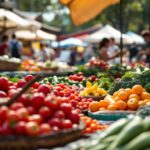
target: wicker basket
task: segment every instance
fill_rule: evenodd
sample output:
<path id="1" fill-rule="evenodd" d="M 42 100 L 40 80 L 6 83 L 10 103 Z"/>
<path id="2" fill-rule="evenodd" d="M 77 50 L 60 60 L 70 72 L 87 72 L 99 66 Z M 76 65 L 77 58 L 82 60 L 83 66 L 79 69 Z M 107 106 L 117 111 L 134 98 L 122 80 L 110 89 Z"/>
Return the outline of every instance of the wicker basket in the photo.
<path id="1" fill-rule="evenodd" d="M 10 61 L 0 60 L 0 71 L 14 71 L 18 70 L 21 64 L 22 63 L 9 62 Z"/>
<path id="2" fill-rule="evenodd" d="M 58 133 L 45 136 L 41 137 L 14 137 L 16 136 L 8 137 L 0 137 L 0 150 L 37 150 L 39 148 L 51 148 L 57 146 L 62 146 L 67 143 L 77 139 L 81 137 L 82 135 L 82 131 L 84 130 L 85 126 L 83 123 L 84 122 L 81 122 L 78 128 L 75 129 L 65 130 Z"/>
<path id="3" fill-rule="evenodd" d="M 101 95 L 103 96 L 84 96 L 84 98 L 91 98 L 95 101 L 99 101 L 104 99 L 106 95 Z"/>

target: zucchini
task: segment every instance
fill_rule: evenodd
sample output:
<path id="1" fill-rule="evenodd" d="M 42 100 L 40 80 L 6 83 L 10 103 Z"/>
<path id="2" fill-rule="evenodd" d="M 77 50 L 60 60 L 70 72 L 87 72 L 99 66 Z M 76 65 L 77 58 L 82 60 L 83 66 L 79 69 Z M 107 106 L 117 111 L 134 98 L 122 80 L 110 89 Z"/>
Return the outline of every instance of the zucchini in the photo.
<path id="1" fill-rule="evenodd" d="M 145 132 L 139 135 L 128 143 L 125 147 L 124 145 L 124 149 L 129 150 L 141 150 L 145 148 L 145 149 L 150 147 L 150 130 L 149 132 Z"/>
<path id="2" fill-rule="evenodd" d="M 125 144 L 138 135 L 144 131 L 144 126 L 141 118 L 140 117 L 136 117 L 128 124 L 127 124 L 118 136 L 116 140 L 112 143 L 108 149 L 108 150 L 112 150 L 116 149 L 116 148 L 121 146 Z"/>
<path id="3" fill-rule="evenodd" d="M 128 120 L 126 119 L 122 119 L 120 120 L 119 120 L 114 123 L 104 132 L 103 131 L 102 138 L 102 139 L 106 138 L 106 137 L 118 134 L 128 122 Z"/>

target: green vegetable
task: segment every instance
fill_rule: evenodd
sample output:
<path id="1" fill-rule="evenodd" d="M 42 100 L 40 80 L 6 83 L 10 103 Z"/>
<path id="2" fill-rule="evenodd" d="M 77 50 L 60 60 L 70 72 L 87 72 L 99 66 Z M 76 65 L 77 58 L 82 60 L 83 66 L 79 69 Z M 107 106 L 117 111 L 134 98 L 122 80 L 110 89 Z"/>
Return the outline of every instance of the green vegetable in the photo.
<path id="1" fill-rule="evenodd" d="M 149 148 L 150 146 L 150 131 L 148 132 L 146 132 L 142 133 L 129 142 L 126 146 L 122 147 L 125 149 L 123 150 L 141 150 L 145 148 Z"/>
<path id="2" fill-rule="evenodd" d="M 142 119 L 139 117 L 135 117 L 132 121 L 127 124 L 118 135 L 117 139 L 112 143 L 108 149 L 109 150 L 114 150 L 114 149 L 123 145 L 127 143 L 131 140 L 135 138 L 138 135 L 144 131 L 144 126 L 142 122 Z"/>

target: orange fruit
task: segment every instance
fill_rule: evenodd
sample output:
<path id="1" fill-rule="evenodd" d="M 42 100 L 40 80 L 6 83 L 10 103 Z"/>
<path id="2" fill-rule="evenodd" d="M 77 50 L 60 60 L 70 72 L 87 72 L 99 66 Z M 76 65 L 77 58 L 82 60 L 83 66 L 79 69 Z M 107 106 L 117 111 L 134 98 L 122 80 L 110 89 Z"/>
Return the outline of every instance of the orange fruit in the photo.
<path id="1" fill-rule="evenodd" d="M 102 107 L 98 109 L 101 111 L 107 110 L 105 109 L 107 108 Z"/>
<path id="2" fill-rule="evenodd" d="M 118 96 L 114 98 L 114 100 L 115 102 L 119 100 Z"/>
<path id="3" fill-rule="evenodd" d="M 117 97 L 117 96 L 119 92 L 117 91 L 115 92 L 114 92 L 113 96 L 114 98 Z"/>
<path id="4" fill-rule="evenodd" d="M 130 96 L 132 93 L 132 89 L 128 88 L 125 89 L 125 90 L 128 96 Z"/>
<path id="5" fill-rule="evenodd" d="M 146 104 L 146 102 L 144 101 L 139 101 L 138 105 L 141 106 L 145 106 Z"/>
<path id="6" fill-rule="evenodd" d="M 107 108 L 107 110 L 113 111 L 117 110 L 117 109 L 116 105 L 112 104 L 110 104 Z"/>
<path id="7" fill-rule="evenodd" d="M 127 105 L 126 102 L 125 102 L 121 100 L 116 102 L 116 106 L 118 110 L 126 110 L 127 109 Z"/>
<path id="8" fill-rule="evenodd" d="M 149 99 L 150 99 L 150 93 L 146 92 L 142 92 L 141 97 L 142 100 Z"/>
<path id="9" fill-rule="evenodd" d="M 128 99 L 128 94 L 124 91 L 120 91 L 117 96 L 119 100 L 127 101 L 126 100 Z"/>
<path id="10" fill-rule="evenodd" d="M 139 102 L 136 98 L 132 98 L 128 100 L 127 104 L 128 108 L 132 110 L 136 110 L 137 109 L 139 105 Z"/>
<path id="11" fill-rule="evenodd" d="M 104 108 L 107 108 L 110 103 L 110 101 L 108 100 L 101 100 L 99 103 L 99 107 L 102 108 L 100 107 Z"/>
<path id="12" fill-rule="evenodd" d="M 131 94 L 128 99 L 129 99 L 136 98 L 134 99 L 140 100 L 140 97 L 136 94 Z"/>
<path id="13" fill-rule="evenodd" d="M 135 94 L 140 95 L 143 91 L 143 87 L 140 85 L 136 85 L 132 87 L 132 93 Z"/>
<path id="14" fill-rule="evenodd" d="M 99 110 L 99 102 L 94 101 L 89 104 L 89 108 L 91 112 L 95 112 Z"/>

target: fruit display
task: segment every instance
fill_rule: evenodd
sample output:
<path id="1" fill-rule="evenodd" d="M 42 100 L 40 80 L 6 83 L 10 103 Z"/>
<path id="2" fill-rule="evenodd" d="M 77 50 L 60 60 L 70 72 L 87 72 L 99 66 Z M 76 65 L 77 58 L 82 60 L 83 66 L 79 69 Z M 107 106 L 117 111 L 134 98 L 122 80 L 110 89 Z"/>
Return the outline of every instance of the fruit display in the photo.
<path id="1" fill-rule="evenodd" d="M 80 118 L 78 113 L 73 108 L 70 104 L 63 102 L 62 102 L 52 93 L 51 92 L 51 85 L 47 84 L 45 84 L 35 83 L 31 89 L 26 93 L 17 99 L 17 101 L 8 107 L 6 106 L 1 106 L 0 109 L 0 135 L 2 136 L 13 135 L 36 136 L 49 134 L 57 132 L 61 130 L 74 128 L 79 124 L 79 120 Z M 17 83 L 13 83 L 9 81 L 6 77 L 0 77 L 0 98 L 9 98 L 11 97 L 19 91 L 27 82 L 33 78 L 34 77 L 29 75 L 24 78 L 25 79 L 19 79 Z"/>
<path id="2" fill-rule="evenodd" d="M 23 71 L 35 72 L 48 71 L 65 71 L 69 70 L 73 71 L 74 69 L 73 67 L 69 67 L 66 63 L 60 62 L 56 62 L 48 60 L 49 61 L 43 62 L 37 62 L 31 59 L 25 59 L 27 60 L 23 60 L 21 66 L 20 70 L 21 69 Z"/>
<path id="3" fill-rule="evenodd" d="M 68 86 L 65 84 L 56 84 L 58 85 L 54 86 L 53 90 L 55 95 L 58 96 L 59 96 L 60 101 L 68 103 L 72 105 L 72 107 L 74 107 L 76 109 L 82 110 L 80 111 L 88 110 L 88 108 L 91 101 L 92 103 L 93 99 L 91 98 L 85 98 L 81 96 L 79 96 L 79 91 L 80 91 L 78 87 L 74 86 Z"/>
<path id="4" fill-rule="evenodd" d="M 131 111 L 130 110 L 134 111 L 138 109 L 139 107 L 144 106 L 150 104 L 150 93 L 146 92 L 146 90 L 140 85 L 136 85 L 131 88 L 121 89 L 117 91 L 111 97 L 110 95 L 105 97 L 104 100 L 102 100 L 98 102 L 91 102 L 89 106 L 89 110 L 92 112 L 95 112 L 101 110 L 106 110 L 113 111 L 120 110 L 124 111 L 127 110 Z"/>
<path id="5" fill-rule="evenodd" d="M 80 96 L 87 96 L 85 97 L 90 96 L 97 96 L 95 97 L 99 96 L 102 96 L 107 94 L 107 91 L 102 88 L 99 87 L 98 83 L 94 83 L 93 86 L 91 82 L 87 81 L 86 84 L 86 88 L 80 92 Z"/>
<path id="6" fill-rule="evenodd" d="M 108 128 L 108 125 L 105 125 L 101 123 L 96 120 L 91 119 L 91 118 L 86 116 L 82 116 L 81 119 L 84 123 L 85 123 L 86 127 L 84 131 L 84 134 L 89 134 L 94 133 L 101 130 L 106 130 L 104 129 Z"/>

